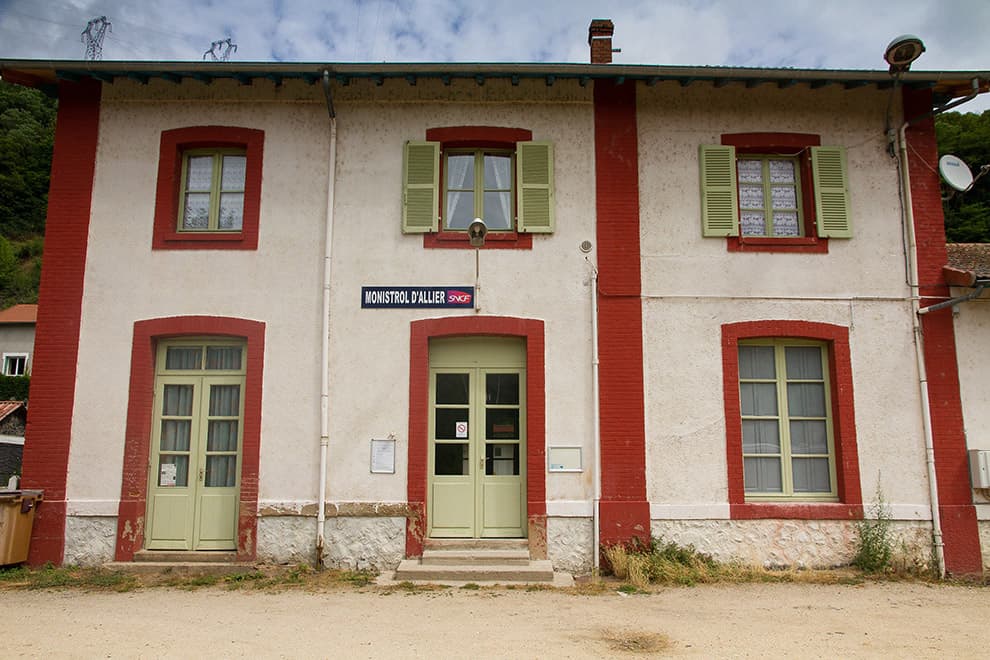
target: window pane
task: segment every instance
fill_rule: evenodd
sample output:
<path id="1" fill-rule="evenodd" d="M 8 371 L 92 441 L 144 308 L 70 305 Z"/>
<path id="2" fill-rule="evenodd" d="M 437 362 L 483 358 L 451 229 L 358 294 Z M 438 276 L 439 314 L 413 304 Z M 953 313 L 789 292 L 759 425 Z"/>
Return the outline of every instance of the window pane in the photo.
<path id="1" fill-rule="evenodd" d="M 739 373 L 741 379 L 776 379 L 774 356 L 774 348 L 770 346 L 753 346 L 741 345 L 738 350 L 739 356 Z"/>
<path id="2" fill-rule="evenodd" d="M 787 378 L 793 380 L 823 380 L 821 353 L 821 348 L 817 346 L 787 346 L 785 352 Z"/>
<path id="3" fill-rule="evenodd" d="M 469 462 L 468 445 L 465 443 L 445 443 L 435 445 L 435 449 L 434 474 L 442 476 L 447 475 L 469 475 Z"/>
<path id="4" fill-rule="evenodd" d="M 228 155 L 223 157 L 223 166 L 221 178 L 221 190 L 228 191 L 243 191 L 245 182 L 246 160 L 246 156 L 232 156 Z"/>
<path id="5" fill-rule="evenodd" d="M 468 408 L 437 408 L 435 411 L 435 437 L 438 439 L 463 439 L 467 437 L 463 432 L 458 436 L 456 425 L 457 422 L 468 422 L 469 418 Z"/>
<path id="6" fill-rule="evenodd" d="M 449 229 L 457 229 L 462 230 L 467 228 L 473 220 L 475 216 L 474 199 L 474 193 L 470 191 L 462 192 L 447 192 L 447 207 L 444 220 L 445 226 Z"/>
<path id="7" fill-rule="evenodd" d="M 740 383 L 741 413 L 745 416 L 775 416 L 777 412 L 777 406 L 776 385 L 772 383 Z"/>
<path id="8" fill-rule="evenodd" d="M 791 416 L 800 417 L 825 417 L 825 409 L 824 386 L 820 383 L 788 383 L 787 388 L 788 409 Z"/>
<path id="9" fill-rule="evenodd" d="M 792 186 L 773 186 L 771 189 L 772 207 L 775 209 L 797 209 L 796 188 Z"/>
<path id="10" fill-rule="evenodd" d="M 465 404 L 469 403 L 469 374 L 436 374 L 436 394 L 435 398 L 437 404 Z"/>
<path id="11" fill-rule="evenodd" d="M 170 487 L 186 487 L 188 484 L 188 456 L 180 455 L 161 455 L 159 462 L 159 473 L 158 485 Z M 167 468 L 163 470 L 162 465 L 174 465 L 174 481 L 171 475 L 173 471 Z"/>
<path id="12" fill-rule="evenodd" d="M 206 349 L 206 364 L 205 368 L 208 370 L 241 370 L 242 347 L 234 347 L 211 346 Z"/>
<path id="13" fill-rule="evenodd" d="M 780 458 L 744 458 L 744 478 L 745 490 L 749 492 L 782 492 L 781 480 Z"/>
<path id="14" fill-rule="evenodd" d="M 795 175 L 794 162 L 790 160 L 769 160 L 769 177 L 771 183 L 795 183 L 796 180 Z"/>
<path id="15" fill-rule="evenodd" d="M 520 412 L 517 407 L 512 409 L 486 409 L 486 437 L 489 439 L 519 439 L 519 418 Z"/>
<path id="16" fill-rule="evenodd" d="M 484 186 L 486 190 L 511 190 L 512 175 L 511 174 L 511 157 L 507 155 L 484 155 Z"/>
<path id="17" fill-rule="evenodd" d="M 490 374 L 486 374 L 486 403 L 492 405 L 515 405 L 519 404 L 519 374 L 514 373 L 502 374 Z"/>
<path id="18" fill-rule="evenodd" d="M 243 222 L 244 193 L 222 193 L 220 199 L 220 206 L 218 222 L 218 229 L 223 230 L 241 230 Z"/>
<path id="19" fill-rule="evenodd" d="M 160 444 L 160 451 L 188 451 L 190 447 L 191 420 L 162 420 L 162 426 Z"/>
<path id="20" fill-rule="evenodd" d="M 739 202 L 740 208 L 747 209 L 755 209 L 759 210 L 764 208 L 764 190 L 762 186 L 758 185 L 739 185 Z"/>
<path id="21" fill-rule="evenodd" d="M 232 487 L 236 485 L 236 475 L 237 455 L 220 455 L 218 456 L 208 456 L 206 460 L 205 473 L 205 486 L 210 487 Z"/>
<path id="22" fill-rule="evenodd" d="M 749 159 L 739 159 L 737 163 L 738 178 L 740 183 L 762 183 L 762 161 Z"/>
<path id="23" fill-rule="evenodd" d="M 202 346 L 195 346 L 193 347 L 168 347 L 166 350 L 166 361 L 165 368 L 168 370 L 197 370 L 201 368 L 201 362 Z"/>
<path id="24" fill-rule="evenodd" d="M 189 230 L 208 229 L 209 223 L 209 211 L 210 197 L 209 193 L 190 193 L 185 196 L 185 203 L 183 213 L 183 217 L 182 228 Z"/>
<path id="25" fill-rule="evenodd" d="M 829 462 L 827 458 L 794 458 L 792 462 L 793 479 L 795 492 L 831 492 L 829 469 Z"/>
<path id="26" fill-rule="evenodd" d="M 779 237 L 797 237 L 801 235 L 798 219 L 798 214 L 795 212 L 782 212 L 778 211 L 773 213 L 773 235 Z"/>
<path id="27" fill-rule="evenodd" d="M 497 444 L 491 443 L 486 445 L 486 475 L 491 476 L 506 476 L 519 475 L 519 449 L 518 445 L 509 443 L 503 443 Z"/>
<path id="28" fill-rule="evenodd" d="M 186 191 L 210 191 L 212 187 L 213 165 L 213 156 L 193 156 L 188 159 L 187 164 L 187 168 Z"/>
<path id="29" fill-rule="evenodd" d="M 483 219 L 487 226 L 491 230 L 508 230 L 512 228 L 512 198 L 510 192 L 484 192 L 484 215 Z"/>
<path id="30" fill-rule="evenodd" d="M 743 420 L 743 452 L 747 454 L 780 454 L 779 426 L 776 420 Z"/>
<path id="31" fill-rule="evenodd" d="M 210 417 L 219 416 L 235 417 L 239 415 L 240 391 L 240 385 L 211 385 L 210 390 L 209 413 Z"/>
<path id="32" fill-rule="evenodd" d="M 740 231 L 743 236 L 763 236 L 765 233 L 765 218 L 763 212 L 743 212 L 740 216 Z"/>
<path id="33" fill-rule="evenodd" d="M 238 420 L 212 420 L 209 422 L 208 433 L 207 451 L 215 452 L 236 451 L 238 444 Z"/>
<path id="34" fill-rule="evenodd" d="M 163 395 L 162 416 L 192 416 L 192 405 L 193 385 L 165 385 Z"/>
<path id="35" fill-rule="evenodd" d="M 790 422 L 791 449 L 792 455 L 809 454 L 828 454 L 827 427 L 825 420 L 800 420 Z"/>
<path id="36" fill-rule="evenodd" d="M 447 190 L 474 190 L 474 166 L 475 158 L 474 154 L 463 154 L 461 155 L 452 155 L 447 157 Z"/>

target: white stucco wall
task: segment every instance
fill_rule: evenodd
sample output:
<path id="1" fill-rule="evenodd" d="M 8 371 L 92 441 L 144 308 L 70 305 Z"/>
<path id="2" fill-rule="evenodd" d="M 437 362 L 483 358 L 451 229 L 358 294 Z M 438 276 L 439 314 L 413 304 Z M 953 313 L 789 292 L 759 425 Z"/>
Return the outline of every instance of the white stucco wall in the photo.
<path id="1" fill-rule="evenodd" d="M 729 523 L 721 331 L 722 324 L 763 320 L 798 320 L 836 324 L 849 330 L 860 475 L 864 501 L 872 502 L 878 483 L 897 520 L 914 521 L 929 519 L 919 389 L 913 355 L 909 293 L 905 284 L 896 168 L 886 153 L 883 131 L 887 94 L 881 91 L 763 87 L 753 90 L 664 84 L 640 88 L 638 106 L 643 291 L 648 495 L 656 530 L 692 538 L 687 527 L 725 521 L 721 536 L 745 538 L 738 526 L 753 528 L 754 540 L 763 533 L 755 523 Z M 723 133 L 781 132 L 818 134 L 823 145 L 846 147 L 854 238 L 829 240 L 828 254 L 727 251 L 725 239 L 702 237 L 698 151 L 700 144 L 719 144 Z M 780 557 L 804 557 L 796 548 L 778 551 Z M 732 554 L 733 541 L 712 550 Z M 797 532 L 776 543 L 800 542 Z M 819 524 L 823 540 L 834 533 Z M 664 522 L 696 518 L 698 523 Z M 842 525 L 833 531 L 846 538 Z M 750 558 L 737 548 L 734 556 Z M 815 525 L 804 525 L 814 537 Z"/>
<path id="2" fill-rule="evenodd" d="M 990 450 L 990 380 L 987 376 L 990 372 L 990 353 L 987 349 L 990 344 L 990 295 L 984 293 L 981 297 L 957 306 L 954 321 L 957 355 L 964 422 L 968 449 Z M 953 295 L 963 295 L 967 290 L 953 289 Z"/>

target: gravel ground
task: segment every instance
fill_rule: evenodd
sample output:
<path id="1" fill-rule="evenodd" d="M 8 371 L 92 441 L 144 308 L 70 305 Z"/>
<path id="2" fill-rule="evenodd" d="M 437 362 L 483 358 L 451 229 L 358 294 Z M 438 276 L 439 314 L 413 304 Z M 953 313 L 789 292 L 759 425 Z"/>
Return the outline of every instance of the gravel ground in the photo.
<path id="1" fill-rule="evenodd" d="M 286 589 L 273 592 L 215 587 L 195 590 L 152 588 L 123 593 L 68 591 L 2 591 L 5 626 L 0 633 L 0 647 L 5 658 L 179 658 L 206 657 L 299 658 L 578 658 L 615 657 L 788 658 L 986 658 L 990 588 L 906 583 L 868 583 L 860 585 L 758 584 L 664 588 L 653 593 L 628 595 L 611 590 L 590 596 L 565 590 L 543 591 L 450 588 L 419 592 L 374 586 L 313 591 Z"/>

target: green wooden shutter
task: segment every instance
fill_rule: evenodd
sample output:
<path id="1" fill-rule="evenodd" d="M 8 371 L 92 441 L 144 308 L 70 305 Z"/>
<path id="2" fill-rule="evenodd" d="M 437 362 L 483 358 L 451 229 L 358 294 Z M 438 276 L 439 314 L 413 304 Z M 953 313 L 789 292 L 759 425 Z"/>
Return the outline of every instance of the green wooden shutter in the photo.
<path id="1" fill-rule="evenodd" d="M 553 233 L 555 220 L 554 215 L 553 147 L 551 142 L 517 142 L 516 162 L 517 174 L 517 228 L 519 232 L 544 233 Z"/>
<path id="2" fill-rule="evenodd" d="M 811 147 L 818 237 L 847 238 L 852 237 L 851 218 L 849 205 L 845 151 L 844 147 Z"/>
<path id="3" fill-rule="evenodd" d="M 436 232 L 438 228 L 439 188 L 439 164 L 440 142 L 427 142 L 407 141 L 404 147 L 402 215 L 402 232 L 407 233 L 421 233 Z"/>
<path id="4" fill-rule="evenodd" d="M 735 168 L 735 150 L 734 146 L 714 145 L 701 145 L 699 154 L 701 179 L 702 224 L 703 236 L 710 237 L 739 236 L 739 223 Z"/>

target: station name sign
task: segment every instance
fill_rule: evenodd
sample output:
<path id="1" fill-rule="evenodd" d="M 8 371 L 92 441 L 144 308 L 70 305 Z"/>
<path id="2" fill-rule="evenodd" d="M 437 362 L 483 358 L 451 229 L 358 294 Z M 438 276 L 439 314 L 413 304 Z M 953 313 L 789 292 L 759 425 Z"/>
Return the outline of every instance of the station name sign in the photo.
<path id="1" fill-rule="evenodd" d="M 387 286 L 383 287 L 361 287 L 361 308 L 472 308 L 474 303 L 474 287 L 398 287 Z"/>

